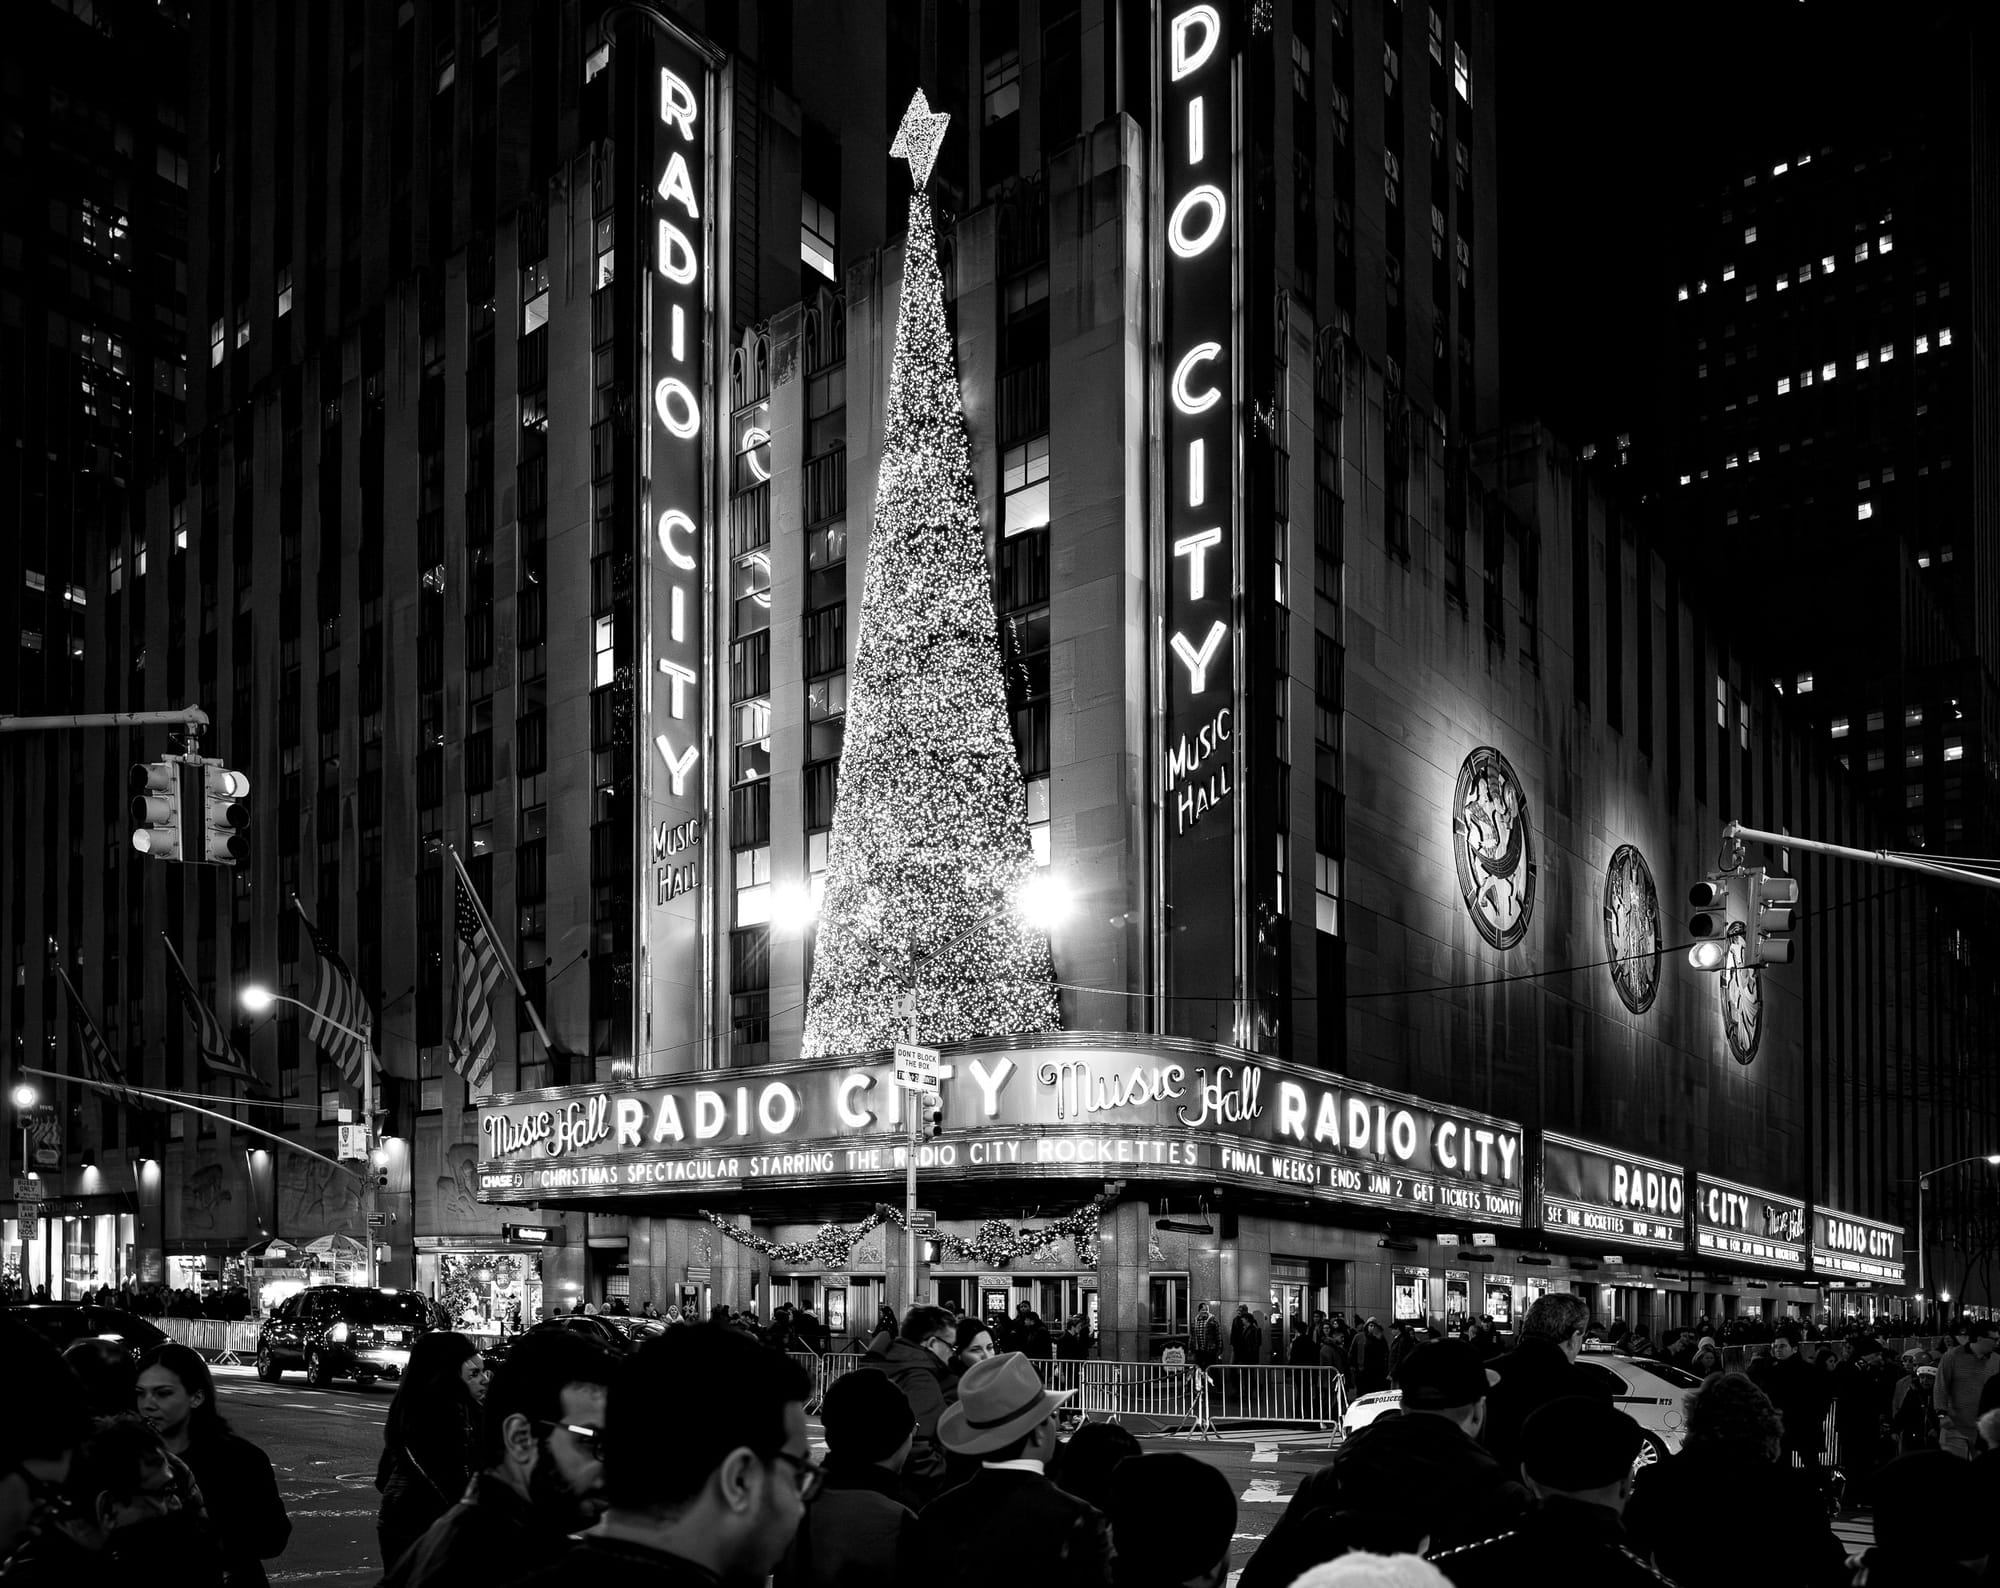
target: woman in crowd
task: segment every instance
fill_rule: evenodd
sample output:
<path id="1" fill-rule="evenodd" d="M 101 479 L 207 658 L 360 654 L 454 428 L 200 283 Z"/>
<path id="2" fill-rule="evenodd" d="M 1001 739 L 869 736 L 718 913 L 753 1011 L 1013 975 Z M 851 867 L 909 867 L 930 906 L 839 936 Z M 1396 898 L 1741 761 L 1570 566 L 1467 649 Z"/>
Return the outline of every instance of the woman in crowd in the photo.
<path id="1" fill-rule="evenodd" d="M 1687 1396 L 1683 1448 L 1640 1474 L 1623 1517 L 1630 1547 L 1676 1583 L 1780 1581 L 1806 1588 L 1829 1588 L 1846 1583 L 1844 1551 L 1811 1477 L 1779 1461 L 1785 1425 L 1776 1405 L 1746 1374 L 1727 1371 L 1710 1377 Z"/>
<path id="2" fill-rule="evenodd" d="M 386 1419 L 384 1449 L 378 1465 L 377 1488 L 384 1494 L 377 1527 L 384 1567 L 392 1567 L 408 1547 L 463 1496 L 475 1468 L 479 1402 L 486 1386 L 484 1362 L 473 1343 L 462 1334 L 438 1331 L 419 1337 Z"/>
<path id="3" fill-rule="evenodd" d="M 956 1399 L 956 1383 L 973 1365 L 996 1354 L 996 1347 L 988 1320 L 967 1313 L 958 1321 L 950 1370 L 951 1380 L 947 1390 L 947 1399 Z"/>
<path id="4" fill-rule="evenodd" d="M 256 1445 L 234 1433 L 220 1414 L 208 1365 L 193 1349 L 174 1341 L 147 1349 L 138 1361 L 137 1408 L 168 1453 L 184 1461 L 198 1485 L 221 1556 L 223 1588 L 267 1588 L 268 1580 L 262 1562 L 280 1555 L 292 1531 L 268 1456 Z"/>

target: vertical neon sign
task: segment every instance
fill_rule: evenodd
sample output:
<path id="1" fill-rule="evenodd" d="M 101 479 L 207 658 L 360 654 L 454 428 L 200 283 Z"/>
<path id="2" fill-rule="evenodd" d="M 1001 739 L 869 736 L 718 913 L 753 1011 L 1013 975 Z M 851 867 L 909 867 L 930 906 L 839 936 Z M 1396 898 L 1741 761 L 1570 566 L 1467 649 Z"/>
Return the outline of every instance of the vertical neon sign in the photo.
<path id="1" fill-rule="evenodd" d="M 645 227 L 651 269 L 648 281 L 644 556 L 647 681 L 645 694 L 639 879 L 645 966 L 643 1022 L 635 1043 L 641 1050 L 671 1048 L 689 1059 L 699 1051 L 705 996 L 701 869 L 712 737 L 706 640 L 710 545 L 708 468 L 711 402 L 709 348 L 712 259 L 712 74 L 706 61 L 682 39 L 656 33 L 657 98 L 639 158 L 649 159 Z"/>
<path id="2" fill-rule="evenodd" d="M 1170 989 L 1177 996 L 1169 1026 L 1189 1035 L 1232 1035 L 1220 1008 L 1235 994 L 1235 940 L 1236 856 L 1237 618 L 1239 533 L 1236 521 L 1237 478 L 1235 134 L 1232 52 L 1221 6 L 1199 3 L 1163 6 L 1159 13 L 1163 368 L 1162 645 L 1163 707 L 1160 824 L 1164 843 Z"/>

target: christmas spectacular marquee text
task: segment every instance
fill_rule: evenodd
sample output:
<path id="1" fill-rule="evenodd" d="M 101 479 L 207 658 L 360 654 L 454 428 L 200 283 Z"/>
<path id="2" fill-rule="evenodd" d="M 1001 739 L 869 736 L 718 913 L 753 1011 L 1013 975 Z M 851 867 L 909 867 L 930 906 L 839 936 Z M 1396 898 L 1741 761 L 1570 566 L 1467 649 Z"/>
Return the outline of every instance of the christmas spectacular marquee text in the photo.
<path id="1" fill-rule="evenodd" d="M 919 1144 L 919 1167 L 935 1178 L 1121 1174 L 1261 1186 L 1344 1201 L 1452 1213 L 1483 1223 L 1518 1226 L 1522 1219 L 1523 1135 L 1516 1124 L 1418 1100 L 1229 1049 L 1191 1043 L 1093 1041 L 1088 1044 L 975 1045 L 948 1053 L 941 1074 L 944 1134 Z M 833 1062 L 517 1095 L 480 1109 L 479 1196 L 489 1203 L 735 1186 L 886 1180 L 904 1173 L 903 1103 L 887 1062 Z"/>

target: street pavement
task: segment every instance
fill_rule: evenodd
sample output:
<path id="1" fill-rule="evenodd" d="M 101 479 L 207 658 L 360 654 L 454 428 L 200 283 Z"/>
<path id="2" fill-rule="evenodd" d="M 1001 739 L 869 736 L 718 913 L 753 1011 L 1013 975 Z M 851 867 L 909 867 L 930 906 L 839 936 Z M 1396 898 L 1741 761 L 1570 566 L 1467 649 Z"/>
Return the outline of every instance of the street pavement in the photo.
<path id="1" fill-rule="evenodd" d="M 257 1381 L 249 1368 L 216 1368 L 220 1408 L 239 1433 L 264 1449 L 275 1465 L 281 1494 L 295 1525 L 285 1555 L 268 1564 L 271 1583 L 324 1585 L 373 1584 L 382 1574 L 374 1529 L 379 1498 L 373 1479 L 393 1385 L 312 1389 L 294 1374 L 271 1386 Z M 1303 1478 L 1333 1457 L 1332 1436 L 1324 1431 L 1227 1431 L 1220 1438 L 1201 1440 L 1177 1436 L 1141 1436 L 1147 1450 L 1183 1449 L 1220 1468 L 1239 1496 L 1239 1516 L 1230 1558 L 1230 1583 L 1275 1524 Z M 1849 1552 L 1866 1547 L 1872 1537 L 1865 1517 L 1835 1524 Z"/>

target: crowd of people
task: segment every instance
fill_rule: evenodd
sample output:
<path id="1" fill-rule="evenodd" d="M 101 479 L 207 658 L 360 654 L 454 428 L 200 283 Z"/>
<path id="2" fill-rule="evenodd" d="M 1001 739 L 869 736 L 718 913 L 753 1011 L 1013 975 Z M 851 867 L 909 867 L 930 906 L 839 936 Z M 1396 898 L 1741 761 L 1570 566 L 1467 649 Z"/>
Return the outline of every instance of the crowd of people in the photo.
<path id="1" fill-rule="evenodd" d="M 1118 1424 L 1086 1422 L 1064 1440 L 1057 1414 L 1066 1401 L 1019 1344 L 1037 1333 L 1031 1310 L 1002 1322 L 922 1304 L 879 1320 L 859 1366 L 835 1378 L 818 1407 L 827 1455 L 816 1460 L 805 1420 L 813 1383 L 788 1349 L 819 1321 L 796 1312 L 763 1332 L 734 1315 L 668 1329 L 623 1356 L 573 1331 L 531 1331 L 493 1369 L 470 1339 L 442 1330 L 422 1337 L 389 1409 L 377 1478 L 384 1588 L 434 1588 L 466 1581 L 556 1588 L 615 1580 L 689 1588 L 892 1588 L 922 1580 L 996 1588 L 1023 1579 L 1071 1588 L 1221 1588 L 1237 1523 L 1235 1489 L 1213 1465 L 1179 1453 L 1148 1453 Z M 1967 1588 L 1986 1579 L 2000 1477 L 2000 1358 L 1990 1324 L 1964 1324 L 1928 1378 L 1900 1369 L 1865 1335 L 1810 1357 L 1782 1330 L 1750 1371 L 1716 1370 L 1686 1396 L 1681 1450 L 1641 1466 L 1642 1430 L 1578 1362 L 1590 1327 L 1585 1302 L 1557 1294 L 1536 1301 L 1511 1341 L 1427 1338 L 1308 1322 L 1302 1333 L 1366 1371 L 1374 1354 L 1401 1394 L 1401 1412 L 1356 1432 L 1307 1478 L 1243 1569 L 1238 1588 L 1462 1588 L 1574 1571 L 1612 1584 L 1783 1581 L 1819 1588 Z M 163 1569 L 193 1588 L 260 1588 L 291 1530 L 268 1458 L 225 1423 L 206 1362 L 171 1342 L 133 1358 L 113 1341 L 82 1340 L 62 1357 L 14 1323 L 0 1324 L 18 1387 L 0 1429 L 0 1555 L 6 1586 L 97 1588 Z M 1832 1405 L 1847 1480 L 1867 1487 L 1876 1544 L 1850 1560 L 1832 1529 L 1818 1434 Z M 1895 1415 L 1914 1402 L 1930 1426 L 1895 1454 Z M 1661 1355 L 1704 1350 L 1677 1335 Z"/>

